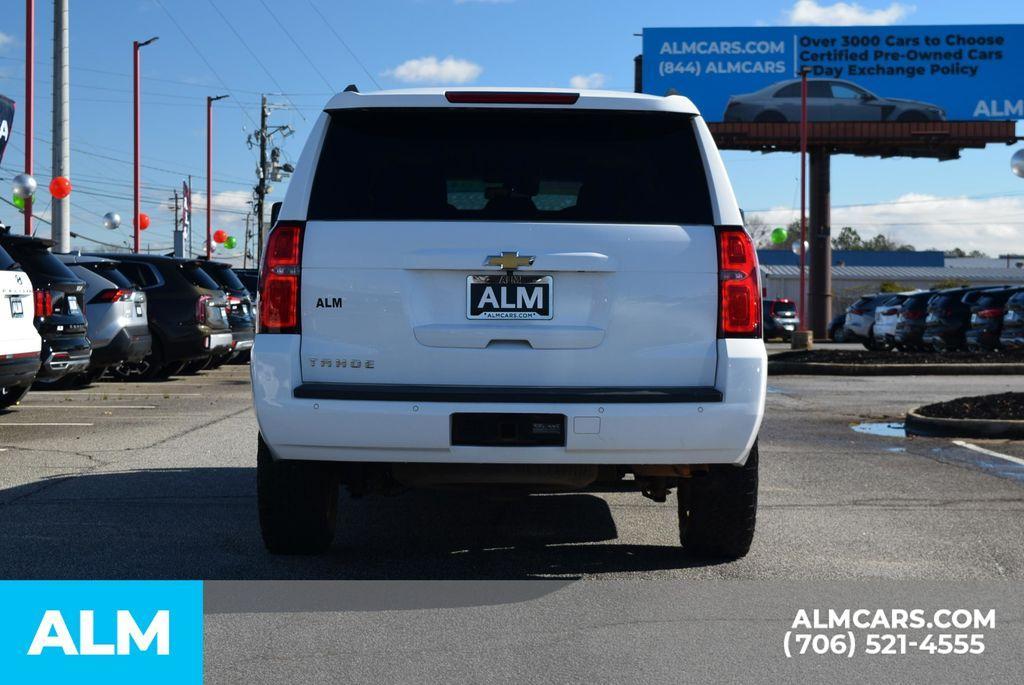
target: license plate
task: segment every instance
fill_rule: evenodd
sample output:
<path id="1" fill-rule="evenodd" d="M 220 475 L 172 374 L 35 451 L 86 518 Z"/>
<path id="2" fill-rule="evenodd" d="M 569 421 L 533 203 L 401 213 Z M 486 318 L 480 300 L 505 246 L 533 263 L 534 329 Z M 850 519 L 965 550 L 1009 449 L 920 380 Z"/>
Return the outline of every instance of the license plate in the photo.
<path id="1" fill-rule="evenodd" d="M 1005 314 L 1004 319 L 1004 323 L 1008 321 L 1014 321 L 1017 319 L 1017 315 L 1015 311 L 1010 311 Z"/>
<path id="2" fill-rule="evenodd" d="M 926 322 L 931 323 L 938 321 L 938 316 L 933 314 L 929 314 L 926 319 Z"/>
<path id="3" fill-rule="evenodd" d="M 67 309 L 69 313 L 75 313 L 79 311 L 79 305 L 76 296 L 66 296 L 67 305 Z"/>
<path id="4" fill-rule="evenodd" d="M 503 274 L 499 275 L 472 275 L 467 278 L 467 319 L 508 319 L 515 320 L 552 318 L 552 276 L 515 275 Z"/>
<path id="5" fill-rule="evenodd" d="M 782 329 L 789 331 L 793 331 L 795 327 L 793 324 L 784 324 Z"/>
<path id="6" fill-rule="evenodd" d="M 136 316 L 141 317 L 143 316 L 143 310 L 142 305 L 139 301 L 134 304 L 135 314 Z"/>
<path id="7" fill-rule="evenodd" d="M 12 318 L 21 318 L 23 315 L 23 304 L 20 297 L 11 297 L 10 300 L 10 307 Z"/>

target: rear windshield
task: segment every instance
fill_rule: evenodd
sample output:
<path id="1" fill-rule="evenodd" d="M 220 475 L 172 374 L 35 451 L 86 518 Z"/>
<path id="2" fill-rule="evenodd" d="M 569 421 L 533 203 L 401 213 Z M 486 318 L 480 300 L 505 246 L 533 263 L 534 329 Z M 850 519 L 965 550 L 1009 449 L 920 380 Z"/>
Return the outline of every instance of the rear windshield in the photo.
<path id="1" fill-rule="evenodd" d="M 934 298 L 931 303 L 931 306 L 936 307 L 946 307 L 960 301 L 964 296 L 963 292 L 951 294 L 939 295 Z"/>
<path id="2" fill-rule="evenodd" d="M 694 129 L 688 116 L 673 113 L 578 110 L 436 108 L 347 110 L 332 113 L 309 201 L 309 220 L 509 220 L 563 222 L 707 224 L 713 223 L 707 180 Z"/>
<path id="3" fill-rule="evenodd" d="M 1 246 L 0 248 L 0 270 L 8 270 L 12 268 L 12 267 L 16 267 L 17 263 Z"/>
<path id="4" fill-rule="evenodd" d="M 771 308 L 774 313 L 779 314 L 795 314 L 796 310 L 796 305 L 792 302 L 780 302 L 776 301 Z"/>
<path id="5" fill-rule="evenodd" d="M 977 306 L 981 308 L 1002 307 L 1009 298 L 1012 293 L 1010 292 L 1003 292 L 1005 293 L 991 294 L 985 294 L 978 298 L 977 302 Z"/>
<path id="6" fill-rule="evenodd" d="M 874 299 L 873 297 L 862 297 L 853 303 L 852 308 L 861 309 L 867 309 L 872 307 Z"/>
<path id="7" fill-rule="evenodd" d="M 245 286 L 230 267 L 225 265 L 217 265 L 205 264 L 202 269 L 205 271 L 220 284 L 232 290 L 245 290 Z"/>
<path id="8" fill-rule="evenodd" d="M 197 264 L 189 262 L 182 263 L 182 271 L 186 278 L 190 282 L 194 285 L 205 289 L 216 290 L 220 290 L 220 285 Z"/>
<path id="9" fill-rule="evenodd" d="M 913 310 L 924 309 L 932 295 L 926 296 L 917 296 L 908 298 L 903 304 L 903 308 Z"/>
<path id="10" fill-rule="evenodd" d="M 23 244 L 17 245 L 7 245 L 6 248 L 11 257 L 18 262 L 36 286 L 52 283 L 65 282 L 79 283 L 82 281 L 56 257 L 49 250 L 43 243 L 27 241 Z"/>
<path id="11" fill-rule="evenodd" d="M 82 265 L 90 271 L 112 282 L 119 288 L 125 288 L 129 289 L 135 287 L 132 283 L 113 263 L 86 263 Z"/>

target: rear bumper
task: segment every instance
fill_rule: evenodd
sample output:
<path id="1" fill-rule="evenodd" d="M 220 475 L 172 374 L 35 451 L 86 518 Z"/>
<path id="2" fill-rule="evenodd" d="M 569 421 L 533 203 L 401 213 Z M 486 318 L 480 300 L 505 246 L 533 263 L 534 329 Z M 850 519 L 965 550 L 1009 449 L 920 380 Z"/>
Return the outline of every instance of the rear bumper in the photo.
<path id="1" fill-rule="evenodd" d="M 107 345 L 93 349 L 90 365 L 93 368 L 105 367 L 125 361 L 130 362 L 139 362 L 151 351 L 152 341 L 148 326 L 129 328 L 122 328 Z"/>
<path id="2" fill-rule="evenodd" d="M 647 402 L 641 392 L 618 389 L 508 388 L 505 396 L 479 388 L 452 391 L 450 386 L 439 391 L 406 387 L 302 384 L 298 335 L 258 335 L 254 349 L 251 369 L 256 414 L 262 436 L 277 458 L 355 462 L 476 463 L 675 464 L 744 463 L 761 425 L 765 399 L 766 357 L 762 340 L 721 340 L 715 388 L 655 388 Z M 451 415 L 459 412 L 564 414 L 567 420 L 565 447 L 484 447 L 451 445 Z"/>
<path id="3" fill-rule="evenodd" d="M 27 385 L 31 385 L 40 367 L 41 361 L 38 352 L 33 351 L 16 355 L 0 355 L 0 387 L 7 387 Z"/>
<path id="4" fill-rule="evenodd" d="M 41 380 L 56 380 L 67 374 L 82 372 L 88 369 L 91 356 L 91 347 L 87 337 L 83 336 L 63 338 L 44 338 L 41 356 L 42 361 L 37 378 Z"/>

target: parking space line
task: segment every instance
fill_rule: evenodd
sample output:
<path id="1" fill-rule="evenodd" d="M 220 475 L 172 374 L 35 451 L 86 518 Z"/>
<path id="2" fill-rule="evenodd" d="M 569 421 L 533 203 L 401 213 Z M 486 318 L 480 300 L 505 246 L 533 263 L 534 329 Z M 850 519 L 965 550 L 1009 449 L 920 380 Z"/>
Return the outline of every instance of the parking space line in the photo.
<path id="1" fill-rule="evenodd" d="M 1024 459 L 1010 455 L 1004 454 L 975 445 L 962 440 L 952 440 L 953 444 L 989 456 L 1001 459 L 1024 466 Z"/>
<path id="2" fill-rule="evenodd" d="M 93 423 L 69 422 L 0 422 L 0 428 L 8 426 L 50 426 L 54 427 L 59 426 L 93 426 Z"/>
<path id="3" fill-rule="evenodd" d="M 71 391 L 60 393 L 51 393 L 47 394 L 54 394 L 78 396 L 99 396 L 132 397 L 151 397 L 155 396 L 168 397 L 197 397 L 202 396 L 202 393 L 167 393 L 163 392 L 143 393 L 130 393 L 113 391 L 107 392 L 89 392 Z"/>
<path id="4" fill-rule="evenodd" d="M 156 405 L 108 405 L 94 404 L 86 406 L 78 405 L 43 405 L 28 403 L 22 403 L 18 405 L 19 409 L 91 409 L 157 409 Z"/>

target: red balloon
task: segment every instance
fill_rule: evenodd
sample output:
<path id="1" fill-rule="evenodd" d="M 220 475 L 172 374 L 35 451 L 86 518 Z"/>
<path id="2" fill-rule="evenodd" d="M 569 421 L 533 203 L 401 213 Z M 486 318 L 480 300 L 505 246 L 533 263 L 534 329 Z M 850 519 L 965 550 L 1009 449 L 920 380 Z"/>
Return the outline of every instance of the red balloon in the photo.
<path id="1" fill-rule="evenodd" d="M 140 230 L 146 230 L 150 225 L 150 217 L 146 214 L 140 212 L 139 217 L 139 226 Z"/>
<path id="2" fill-rule="evenodd" d="M 70 181 L 67 177 L 59 176 L 53 178 L 49 185 L 49 189 L 53 197 L 57 199 L 64 199 L 72 192 L 72 185 Z"/>
<path id="3" fill-rule="evenodd" d="M 213 233 L 213 238 L 214 242 L 219 243 L 217 244 L 224 243 L 227 238 L 227 233 L 223 230 L 218 230 Z"/>

